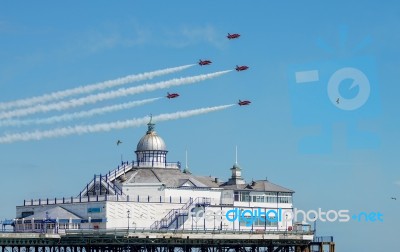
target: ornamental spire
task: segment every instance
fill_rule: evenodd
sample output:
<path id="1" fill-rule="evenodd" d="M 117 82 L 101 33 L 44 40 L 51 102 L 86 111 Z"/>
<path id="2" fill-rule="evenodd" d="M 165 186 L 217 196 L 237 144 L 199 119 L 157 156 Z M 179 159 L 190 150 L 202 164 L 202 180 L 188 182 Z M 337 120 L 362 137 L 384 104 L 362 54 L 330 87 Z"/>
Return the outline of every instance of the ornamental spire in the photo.
<path id="1" fill-rule="evenodd" d="M 153 132 L 154 132 L 155 125 L 156 124 L 152 123 L 152 114 L 150 114 L 150 120 L 148 124 L 146 125 L 148 125 L 148 129 L 147 134 L 149 134 Z"/>

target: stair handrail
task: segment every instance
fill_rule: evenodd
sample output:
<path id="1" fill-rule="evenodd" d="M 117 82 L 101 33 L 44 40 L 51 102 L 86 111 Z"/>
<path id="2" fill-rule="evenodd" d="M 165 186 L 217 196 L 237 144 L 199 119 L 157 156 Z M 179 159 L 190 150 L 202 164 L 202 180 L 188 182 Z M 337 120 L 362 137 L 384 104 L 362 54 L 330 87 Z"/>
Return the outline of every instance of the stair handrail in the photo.
<path id="1" fill-rule="evenodd" d="M 177 209 L 172 209 L 160 220 L 154 222 L 150 227 L 150 229 L 155 229 L 168 228 L 176 217 L 177 213 L 181 214 L 182 211 L 184 215 L 185 214 L 186 214 L 185 210 L 188 210 L 191 205 L 195 203 L 199 203 L 210 204 L 211 200 L 210 198 L 206 197 L 198 197 L 193 200 L 191 197 L 181 208 Z M 201 202 L 199 201 L 202 200 Z"/>

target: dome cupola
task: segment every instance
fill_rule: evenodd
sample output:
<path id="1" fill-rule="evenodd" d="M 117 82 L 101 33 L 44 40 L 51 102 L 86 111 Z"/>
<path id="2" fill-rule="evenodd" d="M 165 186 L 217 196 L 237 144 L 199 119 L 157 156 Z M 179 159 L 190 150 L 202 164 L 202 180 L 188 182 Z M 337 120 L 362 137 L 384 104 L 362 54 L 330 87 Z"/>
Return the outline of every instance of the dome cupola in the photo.
<path id="1" fill-rule="evenodd" d="M 166 156 L 167 152 L 166 145 L 164 141 L 161 137 L 157 135 L 156 131 L 154 129 L 155 125 L 152 121 L 152 116 L 148 124 L 148 129 L 146 133 L 140 140 L 137 145 L 136 151 L 135 152 L 137 157 L 137 161 L 140 167 L 151 167 L 162 168 L 166 167 Z"/>
<path id="2" fill-rule="evenodd" d="M 157 135 L 156 131 L 154 130 L 155 124 L 150 122 L 146 125 L 148 125 L 148 130 L 145 135 L 141 138 L 137 145 L 137 147 L 136 151 L 154 151 L 152 150 L 166 151 L 166 146 L 164 141 L 161 137 Z"/>

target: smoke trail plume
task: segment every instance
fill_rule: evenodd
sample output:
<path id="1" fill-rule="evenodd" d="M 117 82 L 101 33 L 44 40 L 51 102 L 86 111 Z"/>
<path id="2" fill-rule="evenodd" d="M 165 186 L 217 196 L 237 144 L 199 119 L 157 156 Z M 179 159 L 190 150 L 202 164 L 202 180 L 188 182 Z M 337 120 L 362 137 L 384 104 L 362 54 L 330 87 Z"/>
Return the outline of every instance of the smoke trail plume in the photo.
<path id="1" fill-rule="evenodd" d="M 61 91 L 59 91 L 30 98 L 22 99 L 8 102 L 4 102 L 0 103 L 0 110 L 10 109 L 17 107 L 26 107 L 34 105 L 40 103 L 45 103 L 50 101 L 62 99 L 69 96 L 81 94 L 88 93 L 99 90 L 101 90 L 118 86 L 141 80 L 151 79 L 155 77 L 177 72 L 184 70 L 195 65 L 196 64 L 191 64 L 182 66 L 149 72 L 140 74 L 130 75 L 120 78 L 106 81 L 94 84 L 87 85 Z"/>
<path id="2" fill-rule="evenodd" d="M 4 119 L 24 116 L 41 112 L 46 112 L 50 111 L 55 110 L 59 111 L 71 108 L 88 104 L 92 104 L 97 102 L 106 100 L 140 93 L 153 91 L 159 89 L 168 88 L 173 86 L 177 86 L 194 83 L 217 77 L 232 71 L 233 70 L 226 70 L 212 73 L 194 76 L 178 78 L 151 84 L 145 84 L 129 88 L 121 88 L 117 90 L 96 94 L 90 95 L 85 97 L 63 101 L 57 103 L 45 104 L 47 105 L 42 104 L 31 107 L 9 111 L 7 111 L 0 113 L 0 119 Z"/>
<path id="3" fill-rule="evenodd" d="M 89 125 L 82 125 L 67 127 L 52 129 L 53 130 L 41 131 L 25 132 L 13 134 L 7 134 L 1 137 L 0 138 L 0 143 L 12 143 L 18 141 L 40 140 L 44 138 L 50 138 L 59 137 L 77 134 L 83 134 L 107 131 L 126 128 L 131 127 L 135 127 L 146 124 L 150 118 L 146 117 L 143 117 L 141 118 L 134 119 L 123 121 L 119 121 L 108 123 L 104 123 Z M 158 122 L 162 121 L 173 120 L 199 115 L 226 109 L 231 107 L 236 104 L 229 104 L 231 105 L 226 105 L 211 107 L 197 109 L 185 111 L 180 111 L 173 113 L 169 113 L 153 116 L 153 120 Z"/>
<path id="4" fill-rule="evenodd" d="M 161 97 L 156 98 L 152 98 L 138 101 L 135 101 L 119 104 L 83 111 L 72 113 L 64 114 L 59 116 L 55 116 L 41 119 L 17 120 L 10 120 L 0 121 L 0 126 L 24 126 L 34 124 L 50 124 L 59 122 L 68 121 L 81 118 L 85 118 L 106 113 L 118 111 L 120 110 L 132 108 L 138 106 L 144 105 L 155 101 L 161 99 Z"/>

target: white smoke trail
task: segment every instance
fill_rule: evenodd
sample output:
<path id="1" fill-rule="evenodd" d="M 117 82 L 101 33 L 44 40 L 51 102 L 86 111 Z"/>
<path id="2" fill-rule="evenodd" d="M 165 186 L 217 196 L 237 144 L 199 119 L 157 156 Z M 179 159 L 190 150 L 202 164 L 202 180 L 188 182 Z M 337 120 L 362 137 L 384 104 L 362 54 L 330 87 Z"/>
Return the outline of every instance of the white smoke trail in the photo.
<path id="1" fill-rule="evenodd" d="M 196 64 L 186 65 L 177 67 L 164 69 L 145 73 L 140 74 L 130 75 L 120 78 L 106 81 L 94 84 L 87 85 L 61 91 L 54 92 L 49 94 L 23 99 L 7 102 L 0 103 L 0 110 L 10 109 L 17 107 L 26 107 L 34 105 L 40 103 L 45 103 L 50 101 L 62 99 L 69 96 L 81 94 L 88 93 L 98 90 L 101 90 L 118 86 L 141 80 L 151 79 L 155 77 L 173 73 L 181 71 L 186 69 L 195 65 Z"/>
<path id="2" fill-rule="evenodd" d="M 66 136 L 76 134 L 82 134 L 100 132 L 139 126 L 147 123 L 149 119 L 146 116 L 141 118 L 134 119 L 123 121 L 119 121 L 108 123 L 104 123 L 89 125 L 82 125 L 67 127 L 52 129 L 53 130 L 41 131 L 25 132 L 13 134 L 7 134 L 1 137 L 0 138 L 0 143 L 12 143 L 18 141 L 40 140 L 44 138 L 50 138 Z M 211 107 L 197 109 L 185 111 L 181 111 L 173 113 L 169 113 L 153 116 L 153 121 L 163 121 L 179 119 L 217 111 L 226 109 L 235 105 L 236 104 L 229 104 L 231 105 L 226 105 Z"/>
<path id="3" fill-rule="evenodd" d="M 121 88 L 117 90 L 96 94 L 90 95 L 85 97 L 63 101 L 57 103 L 45 104 L 47 105 L 42 104 L 31 107 L 9 111 L 7 111 L 0 113 L 0 119 L 4 119 L 24 116 L 41 112 L 46 112 L 50 111 L 55 110 L 59 111 L 71 108 L 88 104 L 92 104 L 97 102 L 106 100 L 140 93 L 147 92 L 170 87 L 194 83 L 217 77 L 232 71 L 233 70 L 227 70 L 212 73 L 194 76 L 178 78 L 151 84 L 145 84 L 129 88 Z"/>
<path id="4" fill-rule="evenodd" d="M 119 104 L 83 111 L 72 113 L 64 114 L 59 116 L 55 116 L 41 119 L 17 120 L 10 120 L 0 121 L 0 127 L 9 126 L 23 126 L 35 124 L 50 124 L 59 122 L 68 121 L 81 118 L 85 118 L 106 113 L 118 111 L 120 110 L 127 109 L 153 102 L 162 98 L 161 96 L 157 98 L 153 98 L 137 101 L 135 101 Z"/>

